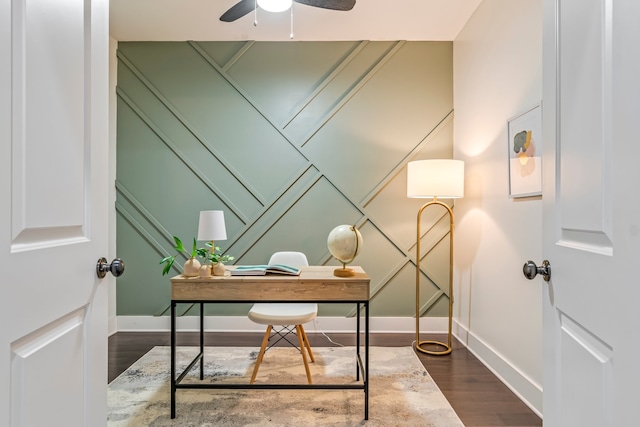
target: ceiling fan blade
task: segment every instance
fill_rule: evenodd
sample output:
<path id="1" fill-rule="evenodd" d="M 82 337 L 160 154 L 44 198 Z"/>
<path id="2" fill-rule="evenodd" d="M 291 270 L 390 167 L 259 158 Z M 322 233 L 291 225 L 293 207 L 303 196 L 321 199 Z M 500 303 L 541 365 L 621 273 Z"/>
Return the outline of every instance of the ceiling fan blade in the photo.
<path id="1" fill-rule="evenodd" d="M 251 12 L 255 10 L 255 0 L 241 0 L 229 9 L 220 17 L 220 21 L 227 22 L 231 22 L 236 20 L 242 17 Z"/>
<path id="2" fill-rule="evenodd" d="M 357 0 L 294 0 L 295 2 L 306 5 L 322 8 L 340 11 L 350 11 L 354 6 Z"/>

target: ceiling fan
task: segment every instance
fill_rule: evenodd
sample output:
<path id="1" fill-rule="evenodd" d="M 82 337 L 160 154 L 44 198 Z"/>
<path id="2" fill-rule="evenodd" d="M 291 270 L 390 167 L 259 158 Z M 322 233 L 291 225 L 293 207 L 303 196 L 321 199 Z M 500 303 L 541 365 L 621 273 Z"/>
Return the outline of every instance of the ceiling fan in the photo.
<path id="1" fill-rule="evenodd" d="M 350 11 L 354 6 L 357 0 L 292 0 L 298 3 L 310 6 L 339 11 Z M 241 0 L 225 12 L 220 18 L 221 21 L 226 22 L 232 22 L 240 18 L 253 11 L 256 6 L 256 0 Z"/>

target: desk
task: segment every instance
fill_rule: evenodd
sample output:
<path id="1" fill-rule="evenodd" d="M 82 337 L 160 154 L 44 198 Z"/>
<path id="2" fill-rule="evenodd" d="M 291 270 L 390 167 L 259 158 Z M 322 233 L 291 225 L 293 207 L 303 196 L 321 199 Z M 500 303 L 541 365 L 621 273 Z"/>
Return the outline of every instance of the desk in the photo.
<path id="1" fill-rule="evenodd" d="M 351 267 L 356 271 L 353 277 L 337 277 L 332 274 L 335 267 L 325 266 L 302 267 L 299 276 L 274 275 L 258 276 L 232 276 L 228 273 L 224 276 L 214 276 L 205 278 L 176 276 L 171 279 L 171 418 L 175 418 L 176 393 L 177 389 L 197 388 L 202 389 L 228 388 L 239 389 L 358 389 L 364 390 L 364 419 L 368 420 L 369 362 L 369 291 L 370 279 L 361 267 Z M 304 302 L 327 303 L 355 303 L 357 308 L 356 353 L 356 384 L 181 384 L 182 379 L 200 361 L 200 379 L 203 379 L 204 363 L 204 303 L 218 303 L 261 302 Z M 177 303 L 196 303 L 200 305 L 200 352 L 183 372 L 176 377 L 176 307 Z M 364 332 L 364 361 L 361 355 L 360 336 L 360 320 L 361 306 L 364 306 L 365 325 Z"/>

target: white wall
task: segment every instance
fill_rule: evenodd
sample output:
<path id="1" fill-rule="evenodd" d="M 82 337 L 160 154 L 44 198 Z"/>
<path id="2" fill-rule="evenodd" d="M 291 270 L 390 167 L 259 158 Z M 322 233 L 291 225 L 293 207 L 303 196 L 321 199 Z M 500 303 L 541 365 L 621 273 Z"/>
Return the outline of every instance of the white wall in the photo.
<path id="1" fill-rule="evenodd" d="M 529 259 L 541 263 L 542 202 L 540 197 L 521 199 L 509 199 L 506 124 L 507 120 L 540 102 L 542 95 L 542 0 L 484 0 L 454 42 L 454 157 L 465 161 L 465 198 L 456 201 L 455 307 L 456 335 L 491 369 L 538 414 L 542 415 L 542 293 L 539 281 L 527 281 L 522 274 L 522 265 Z"/>

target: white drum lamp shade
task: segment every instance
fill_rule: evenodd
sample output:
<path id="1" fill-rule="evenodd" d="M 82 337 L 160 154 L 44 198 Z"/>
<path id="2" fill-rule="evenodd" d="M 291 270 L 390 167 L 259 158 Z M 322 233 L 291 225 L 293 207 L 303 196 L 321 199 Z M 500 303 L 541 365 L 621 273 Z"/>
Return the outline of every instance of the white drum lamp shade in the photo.
<path id="1" fill-rule="evenodd" d="M 410 162 L 407 167 L 407 197 L 412 198 L 461 198 L 464 194 L 464 162 L 459 160 L 443 159 L 433 159 L 431 160 L 422 160 Z"/>
<path id="2" fill-rule="evenodd" d="M 227 237 L 224 216 L 224 211 L 219 210 L 200 211 L 199 222 L 197 240 L 202 241 L 227 240 Z"/>

